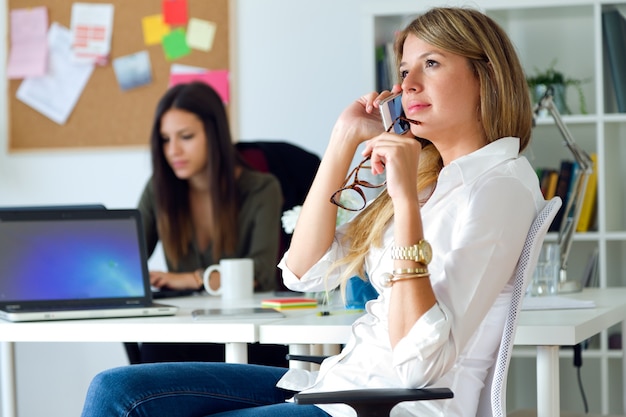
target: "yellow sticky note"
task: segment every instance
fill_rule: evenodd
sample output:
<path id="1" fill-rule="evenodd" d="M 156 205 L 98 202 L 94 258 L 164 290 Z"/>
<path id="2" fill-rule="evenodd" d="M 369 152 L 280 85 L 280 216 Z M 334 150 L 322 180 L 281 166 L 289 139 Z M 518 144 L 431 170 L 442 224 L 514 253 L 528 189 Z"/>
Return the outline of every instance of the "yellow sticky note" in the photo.
<path id="1" fill-rule="evenodd" d="M 160 44 L 164 36 L 170 33 L 170 26 L 164 22 L 162 14 L 156 14 L 158 15 L 153 15 L 142 18 L 142 25 L 143 31 L 144 41 L 146 45 L 151 45 Z"/>
<path id="2" fill-rule="evenodd" d="M 189 47 L 207 52 L 211 50 L 215 35 L 217 25 L 214 23 L 206 20 L 195 18 L 190 18 L 189 21 L 187 31 L 187 43 Z"/>

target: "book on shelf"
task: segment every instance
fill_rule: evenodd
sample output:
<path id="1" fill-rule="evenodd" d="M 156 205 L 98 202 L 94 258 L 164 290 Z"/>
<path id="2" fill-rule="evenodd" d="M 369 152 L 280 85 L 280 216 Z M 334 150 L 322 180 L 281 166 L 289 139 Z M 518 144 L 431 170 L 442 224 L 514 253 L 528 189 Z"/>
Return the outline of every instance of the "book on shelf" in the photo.
<path id="1" fill-rule="evenodd" d="M 380 45 L 375 48 L 376 66 L 376 87 L 377 91 L 381 91 L 388 88 L 389 80 L 389 76 L 387 68 L 386 55 L 386 50 L 384 45 Z"/>
<path id="2" fill-rule="evenodd" d="M 396 73 L 397 73 L 394 53 L 393 48 L 393 42 L 388 42 L 384 44 L 380 45 L 375 48 L 376 66 L 376 75 L 377 91 L 390 90 L 395 82 L 396 84 Z"/>
<path id="3" fill-rule="evenodd" d="M 580 210 L 579 218 L 576 229 L 577 232 L 585 232 L 589 230 L 596 211 L 597 197 L 597 154 L 593 152 L 590 156 L 592 160 L 592 173 L 589 175 L 585 192 Z"/>
<path id="4" fill-rule="evenodd" d="M 622 113 L 626 112 L 626 17 L 621 10 L 615 8 L 602 11 L 602 18 L 603 36 L 607 54 L 610 72 L 614 88 L 617 103 L 618 111 Z"/>
<path id="5" fill-rule="evenodd" d="M 555 196 L 559 196 L 563 203 L 549 228 L 549 231 L 559 231 L 561 227 L 561 223 L 567 208 L 568 196 L 572 179 L 574 177 L 575 165 L 573 161 L 567 160 L 562 160 L 560 166 L 558 173 L 558 179 L 555 192 Z"/>
<path id="6" fill-rule="evenodd" d="M 544 168 L 541 173 L 540 182 L 540 187 L 543 195 L 546 200 L 551 199 L 555 195 L 558 179 L 558 171 L 554 169 L 548 168 Z"/>
<path id="7" fill-rule="evenodd" d="M 396 65 L 394 47 L 394 42 L 387 42 L 375 47 L 376 71 L 376 81 L 377 91 L 387 90 L 391 90 L 394 84 L 398 83 L 398 71 Z"/>

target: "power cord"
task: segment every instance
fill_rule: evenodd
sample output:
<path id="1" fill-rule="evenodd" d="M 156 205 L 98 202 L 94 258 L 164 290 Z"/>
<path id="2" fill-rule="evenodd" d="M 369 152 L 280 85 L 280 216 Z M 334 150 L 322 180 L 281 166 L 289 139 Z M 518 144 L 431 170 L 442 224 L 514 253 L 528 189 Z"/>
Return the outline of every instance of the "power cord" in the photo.
<path id="1" fill-rule="evenodd" d="M 580 343 L 573 346 L 573 363 L 577 370 L 577 375 L 578 383 L 582 398 L 584 407 L 585 414 L 587 414 L 589 410 L 588 409 L 588 405 L 586 397 L 582 383 L 581 375 L 582 359 L 582 346 Z"/>

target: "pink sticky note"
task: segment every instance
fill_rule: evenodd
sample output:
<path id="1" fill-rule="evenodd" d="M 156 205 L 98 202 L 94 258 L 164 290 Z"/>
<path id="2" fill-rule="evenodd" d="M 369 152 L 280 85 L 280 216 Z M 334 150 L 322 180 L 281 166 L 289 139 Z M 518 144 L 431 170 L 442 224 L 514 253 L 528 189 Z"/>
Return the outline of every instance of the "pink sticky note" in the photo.
<path id="1" fill-rule="evenodd" d="M 229 72 L 226 70 L 213 70 L 215 71 L 210 71 L 195 73 L 175 73 L 170 75 L 169 87 L 179 84 L 197 81 L 203 82 L 211 86 L 219 95 L 224 103 L 228 105 L 229 99 Z"/>
<path id="2" fill-rule="evenodd" d="M 188 20 L 187 5 L 187 0 L 162 0 L 162 12 L 165 23 L 171 25 L 186 25 Z"/>
<path id="3" fill-rule="evenodd" d="M 47 53 L 48 49 L 47 44 L 48 16 L 46 7 L 40 7 L 17 9 L 11 10 L 10 17 L 11 32 L 10 30 L 10 49 L 7 68 L 7 78 L 12 79 L 30 77 L 42 76 L 46 74 L 47 62 Z"/>

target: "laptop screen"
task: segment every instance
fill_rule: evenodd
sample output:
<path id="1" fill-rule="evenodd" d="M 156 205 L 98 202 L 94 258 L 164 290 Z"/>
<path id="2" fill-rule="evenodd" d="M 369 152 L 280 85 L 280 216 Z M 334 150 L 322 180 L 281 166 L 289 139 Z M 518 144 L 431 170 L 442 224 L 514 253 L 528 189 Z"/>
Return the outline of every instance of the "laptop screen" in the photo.
<path id="1" fill-rule="evenodd" d="M 79 304 L 97 301 L 116 301 L 127 304 L 145 299 L 149 291 L 145 251 L 139 214 L 137 210 L 78 210 L 27 211 L 0 212 L 0 264 L 2 268 L 0 275 L 0 304 L 37 304 L 41 302 L 62 303 L 73 302 Z"/>

